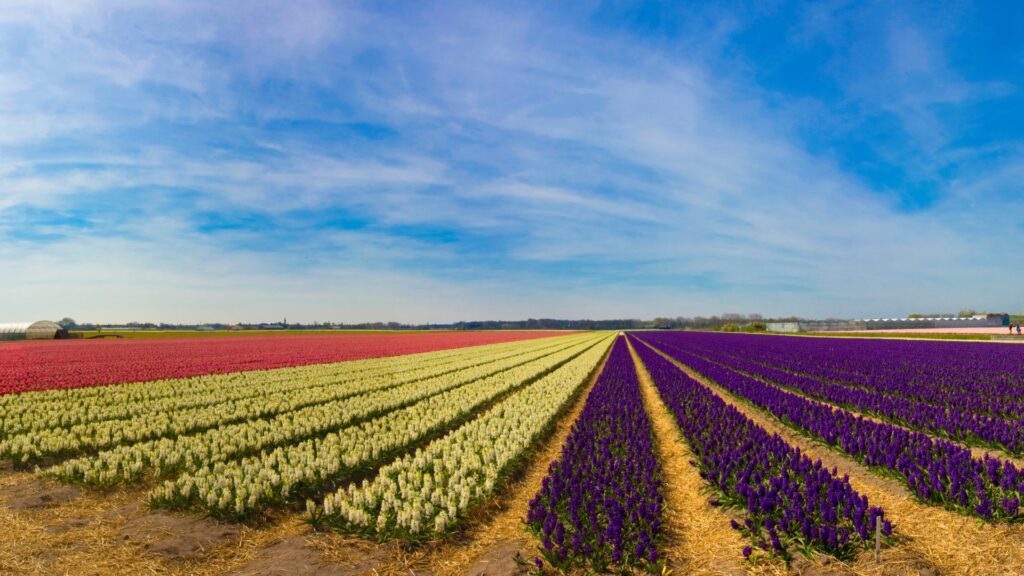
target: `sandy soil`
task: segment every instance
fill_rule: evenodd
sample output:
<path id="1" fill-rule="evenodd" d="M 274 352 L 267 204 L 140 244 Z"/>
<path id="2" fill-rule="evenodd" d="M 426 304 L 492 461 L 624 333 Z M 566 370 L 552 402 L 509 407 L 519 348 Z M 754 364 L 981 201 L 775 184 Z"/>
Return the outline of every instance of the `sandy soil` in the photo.
<path id="1" fill-rule="evenodd" d="M 1024 469 L 1024 458 L 1011 454 L 1000 448 L 967 445 L 967 443 L 951 440 L 957 442 L 971 450 L 972 456 L 983 460 L 986 455 L 1011 462 L 1019 468 Z M 743 374 L 772 386 L 782 389 L 788 392 L 805 398 L 811 401 L 827 404 L 827 402 L 814 397 L 798 389 L 786 387 L 758 375 L 740 370 Z M 880 418 L 871 415 L 854 407 L 847 406 L 843 409 L 860 416 L 867 420 L 913 431 L 911 428 Z M 934 438 L 947 439 L 935 434 L 925 433 Z M 833 403 L 832 407 L 839 407 Z"/>
<path id="2" fill-rule="evenodd" d="M 665 486 L 665 506 L 664 515 L 667 544 L 663 550 L 674 573 L 700 575 L 723 575 L 742 574 L 746 572 L 741 551 L 746 544 L 741 535 L 730 527 L 729 518 L 722 509 L 710 506 L 703 492 L 705 485 L 696 468 L 689 464 L 693 457 L 682 438 L 671 413 L 661 400 L 650 376 L 631 345 L 630 350 L 638 370 L 645 407 L 653 424 Z"/>
<path id="3" fill-rule="evenodd" d="M 448 541 L 429 546 L 417 552 L 415 561 L 411 562 L 407 559 L 385 564 L 379 574 L 407 575 L 410 569 L 416 574 L 427 573 L 443 576 L 500 576 L 526 573 L 533 559 L 539 556 L 538 543 L 524 530 L 523 521 L 527 514 L 529 502 L 540 488 L 547 474 L 549 465 L 561 455 L 562 447 L 584 406 L 587 398 L 606 362 L 611 350 L 610 346 L 607 353 L 554 429 L 538 448 L 530 462 L 500 494 L 486 506 L 475 511 L 466 530 Z"/>
<path id="4" fill-rule="evenodd" d="M 879 475 L 842 453 L 801 435 L 743 399 L 734 396 L 698 375 L 687 367 L 669 358 L 678 366 L 738 409 L 769 432 L 778 434 L 812 458 L 821 460 L 829 468 L 836 468 L 840 475 L 848 475 L 851 485 L 860 493 L 867 496 L 872 504 L 883 508 L 894 523 L 897 540 L 883 550 L 881 562 L 876 563 L 870 554 L 862 554 L 851 564 L 819 557 L 792 568 L 799 573 L 818 573 L 872 575 L 889 574 L 930 576 L 937 574 L 995 576 L 1024 574 L 1024 525 L 986 524 L 974 518 L 916 501 L 900 481 Z"/>
<path id="5" fill-rule="evenodd" d="M 466 530 L 443 542 L 434 542 L 412 548 L 395 543 L 380 543 L 329 533 L 316 533 L 303 522 L 303 513 L 280 512 L 259 526 L 225 524 L 195 515 L 148 510 L 143 501 L 148 488 L 139 486 L 113 491 L 84 490 L 39 480 L 32 473 L 13 471 L 10 466 L 0 466 L 0 575 L 37 576 L 60 574 L 111 576 L 150 574 L 173 576 L 263 576 L 452 575 L 500 576 L 525 573 L 527 564 L 537 555 L 536 542 L 522 529 L 527 505 L 542 483 L 550 462 L 559 456 L 563 444 L 607 358 L 607 353 L 548 437 L 543 440 L 527 466 L 488 505 L 473 512 Z"/>
<path id="6" fill-rule="evenodd" d="M 536 541 L 522 528 L 527 506 L 545 476 L 550 462 L 557 457 L 596 379 L 596 372 L 526 466 L 491 503 L 473 512 L 466 530 L 445 540 L 413 548 L 312 531 L 297 513 L 279 513 L 258 526 L 224 524 L 192 515 L 150 511 L 144 504 L 145 486 L 108 491 L 82 490 L 42 481 L 31 474 L 0 465 L 0 574 L 40 576 L 54 574 L 204 576 L 350 576 L 373 574 L 380 576 L 458 575 L 491 576 L 521 574 L 536 554 Z M 867 552 L 849 564 L 824 556 L 796 559 L 789 567 L 777 561 L 754 566 L 741 561 L 741 537 L 728 527 L 728 516 L 720 509 L 710 507 L 687 448 L 644 370 L 640 370 L 644 399 L 656 431 L 657 445 L 667 477 L 666 553 L 676 574 L 826 575 L 995 575 L 1024 574 L 1024 525 L 992 525 L 913 500 L 899 481 L 877 475 L 846 456 L 812 441 L 710 383 L 706 385 L 771 432 L 777 433 L 815 458 L 849 476 L 854 488 L 882 507 L 893 520 L 899 537 L 883 550 L 880 564 Z"/>

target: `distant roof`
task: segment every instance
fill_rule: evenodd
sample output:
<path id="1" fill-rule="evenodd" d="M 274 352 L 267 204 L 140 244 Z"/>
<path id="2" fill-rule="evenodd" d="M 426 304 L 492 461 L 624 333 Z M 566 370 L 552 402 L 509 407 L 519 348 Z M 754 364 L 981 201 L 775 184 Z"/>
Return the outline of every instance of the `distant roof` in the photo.
<path id="1" fill-rule="evenodd" d="M 21 322 L 19 323 L 0 323 L 0 334 L 17 333 L 22 333 L 27 332 L 28 328 L 33 324 L 30 322 Z"/>
<path id="2" fill-rule="evenodd" d="M 959 317 L 955 316 L 945 317 L 915 317 L 893 318 L 877 318 L 863 319 L 864 322 L 893 322 L 891 321 L 908 322 L 945 321 L 957 321 L 984 320 L 993 317 L 1002 317 L 1006 314 L 979 314 L 968 317 Z"/>
<path id="3" fill-rule="evenodd" d="M 5 323 L 0 324 L 0 336 L 9 336 L 1 339 L 12 339 L 10 335 L 27 335 L 30 339 L 34 335 L 41 337 L 48 333 L 56 333 L 62 330 L 62 327 L 51 321 L 39 321 L 35 322 Z"/>

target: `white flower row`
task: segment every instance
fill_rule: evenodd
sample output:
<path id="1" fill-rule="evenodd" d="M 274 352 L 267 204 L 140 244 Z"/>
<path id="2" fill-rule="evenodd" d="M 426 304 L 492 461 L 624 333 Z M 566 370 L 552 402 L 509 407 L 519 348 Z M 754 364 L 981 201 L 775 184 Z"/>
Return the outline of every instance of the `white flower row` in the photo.
<path id="1" fill-rule="evenodd" d="M 550 348 L 543 348 L 522 356 L 517 356 L 366 394 L 303 408 L 267 419 L 255 419 L 213 428 L 200 433 L 122 445 L 93 455 L 70 460 L 47 470 L 47 474 L 63 479 L 101 485 L 109 485 L 137 480 L 146 470 L 154 470 L 158 475 L 191 469 L 256 453 L 263 449 L 299 442 L 407 405 L 419 400 L 552 352 Z M 578 341 L 579 337 L 566 339 L 563 344 L 568 347 Z"/>
<path id="2" fill-rule="evenodd" d="M 183 475 L 155 489 L 150 496 L 153 503 L 164 506 L 201 508 L 213 513 L 242 515 L 267 506 L 302 497 L 329 483 L 336 483 L 348 474 L 380 463 L 433 433 L 447 429 L 501 395 L 549 372 L 558 365 L 582 354 L 595 364 L 593 348 L 606 336 L 592 336 L 585 343 L 425 399 L 413 405 L 378 418 L 300 444 L 278 448 L 268 454 L 208 466 Z"/>
<path id="3" fill-rule="evenodd" d="M 348 362 L 201 376 L 197 377 L 65 390 L 55 390 L 0 396 L 0 438 L 16 434 L 59 427 L 69 427 L 84 423 L 127 418 L 147 414 L 200 407 L 267 394 L 358 381 L 375 374 L 403 375 L 406 380 L 428 376 L 435 366 L 458 365 L 467 359 L 490 353 L 515 353 L 536 346 L 552 346 L 561 337 L 543 339 Z"/>
<path id="4" fill-rule="evenodd" d="M 482 367 L 501 360 L 529 357 L 533 354 L 567 344 L 562 341 L 555 343 L 534 344 L 458 358 L 455 363 L 432 364 L 426 368 L 402 371 L 397 374 L 386 365 L 377 370 L 359 372 L 363 376 L 334 384 L 327 384 L 273 392 L 236 399 L 228 399 L 223 402 L 198 408 L 150 413 L 123 420 L 106 420 L 75 425 L 69 428 L 42 429 L 0 440 L 0 457 L 20 461 L 47 456 L 72 455 L 146 440 L 186 434 L 217 426 L 258 418 L 263 418 L 307 407 L 383 390 L 406 383 L 478 366 Z M 266 390 L 271 384 L 258 386 Z M 264 373 L 268 379 L 275 374 Z"/>
<path id="5" fill-rule="evenodd" d="M 502 475 L 512 463 L 521 458 L 554 420 L 585 381 L 613 341 L 610 336 L 603 343 L 535 383 L 513 395 L 489 411 L 422 449 L 382 468 L 374 479 L 329 495 L 323 500 L 323 509 L 329 521 L 347 530 L 414 537 L 430 533 L 443 533 L 462 517 L 471 506 L 492 495 Z"/>

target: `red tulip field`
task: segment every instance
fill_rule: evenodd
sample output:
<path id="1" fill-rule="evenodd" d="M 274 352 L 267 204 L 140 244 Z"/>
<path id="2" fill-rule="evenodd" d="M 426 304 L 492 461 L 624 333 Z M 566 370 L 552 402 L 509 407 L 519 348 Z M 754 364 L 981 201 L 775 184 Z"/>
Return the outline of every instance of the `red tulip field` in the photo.
<path id="1" fill-rule="evenodd" d="M 339 362 L 418 353 L 549 336 L 546 332 L 440 332 L 442 333 L 342 335 L 227 337 L 211 339 L 186 338 L 147 340 L 136 339 L 91 341 L 73 340 L 54 342 L 19 342 L 0 346 L 0 394 L 20 391 L 78 387 L 187 377 L 214 374 Z"/>

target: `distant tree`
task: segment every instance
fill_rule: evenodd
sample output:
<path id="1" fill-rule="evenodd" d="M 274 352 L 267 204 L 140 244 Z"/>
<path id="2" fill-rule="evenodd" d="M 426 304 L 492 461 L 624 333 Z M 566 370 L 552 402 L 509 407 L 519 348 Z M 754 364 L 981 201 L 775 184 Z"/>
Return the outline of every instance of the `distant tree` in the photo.
<path id="1" fill-rule="evenodd" d="M 923 316 L 922 314 L 918 313 L 912 313 L 908 315 L 908 318 L 914 319 L 917 318 L 922 318 Z"/>
<path id="2" fill-rule="evenodd" d="M 960 310 L 959 314 L 959 318 L 967 318 L 975 315 L 978 313 L 973 309 L 968 308 Z"/>
<path id="3" fill-rule="evenodd" d="M 56 323 L 65 329 L 69 329 L 73 328 L 77 326 L 77 322 L 73 319 L 69 317 L 65 317 Z"/>

